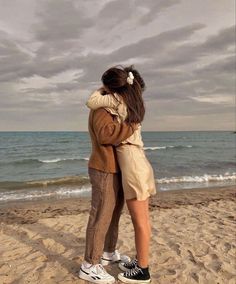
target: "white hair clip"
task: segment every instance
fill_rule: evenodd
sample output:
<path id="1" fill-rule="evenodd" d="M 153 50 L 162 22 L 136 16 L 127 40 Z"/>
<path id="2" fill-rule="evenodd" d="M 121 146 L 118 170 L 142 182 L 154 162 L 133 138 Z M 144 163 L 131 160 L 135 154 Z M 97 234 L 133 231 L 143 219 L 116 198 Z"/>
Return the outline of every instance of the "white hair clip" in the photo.
<path id="1" fill-rule="evenodd" d="M 132 85 L 133 84 L 134 76 L 132 72 L 129 72 L 128 75 L 127 80 L 128 84 Z"/>

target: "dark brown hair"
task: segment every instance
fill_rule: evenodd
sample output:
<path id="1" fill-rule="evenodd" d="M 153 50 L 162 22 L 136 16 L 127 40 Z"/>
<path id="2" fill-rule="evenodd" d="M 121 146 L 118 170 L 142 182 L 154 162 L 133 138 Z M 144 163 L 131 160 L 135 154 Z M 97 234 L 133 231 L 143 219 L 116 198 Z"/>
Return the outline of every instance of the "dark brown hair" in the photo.
<path id="1" fill-rule="evenodd" d="M 128 67 L 116 66 L 109 69 L 103 74 L 101 79 L 105 87 L 112 93 L 116 93 L 122 97 L 124 101 L 127 106 L 127 114 L 126 122 L 130 124 L 131 123 L 140 123 L 144 120 L 145 111 L 144 102 L 142 97 L 142 93 L 145 89 L 145 83 L 143 79 L 137 70 L 132 65 Z M 134 77 L 133 83 L 132 85 L 127 82 L 127 79 L 129 75 L 129 72 L 132 72 Z"/>

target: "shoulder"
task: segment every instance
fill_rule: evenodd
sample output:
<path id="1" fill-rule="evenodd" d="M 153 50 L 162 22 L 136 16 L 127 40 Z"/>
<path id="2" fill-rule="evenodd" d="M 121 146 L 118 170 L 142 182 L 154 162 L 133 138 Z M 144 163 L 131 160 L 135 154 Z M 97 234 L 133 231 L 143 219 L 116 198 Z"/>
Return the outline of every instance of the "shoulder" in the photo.
<path id="1" fill-rule="evenodd" d="M 101 120 L 109 121 L 113 120 L 113 115 L 104 108 L 98 108 L 100 109 L 92 110 L 91 109 L 90 114 L 93 118 L 94 119 L 102 121 Z"/>
<path id="2" fill-rule="evenodd" d="M 108 115 L 109 116 L 110 115 L 108 111 L 104 108 L 99 108 L 95 110 L 91 110 L 92 113 L 93 111 L 94 115 L 104 115 L 104 116 Z"/>

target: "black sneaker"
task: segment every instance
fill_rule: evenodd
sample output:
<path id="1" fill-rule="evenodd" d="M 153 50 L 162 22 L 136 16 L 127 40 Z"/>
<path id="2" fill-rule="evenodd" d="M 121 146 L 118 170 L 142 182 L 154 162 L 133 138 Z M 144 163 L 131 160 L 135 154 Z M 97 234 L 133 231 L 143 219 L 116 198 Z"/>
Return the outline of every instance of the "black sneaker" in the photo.
<path id="1" fill-rule="evenodd" d="M 118 279 L 124 283 L 150 283 L 151 281 L 151 280 L 148 268 L 141 268 L 138 266 L 136 266 L 136 267 L 130 270 L 123 273 L 118 274 Z"/>
<path id="2" fill-rule="evenodd" d="M 120 262 L 118 266 L 119 266 L 119 268 L 123 271 L 127 271 L 136 267 L 138 262 L 137 259 L 134 259 L 128 262 Z"/>

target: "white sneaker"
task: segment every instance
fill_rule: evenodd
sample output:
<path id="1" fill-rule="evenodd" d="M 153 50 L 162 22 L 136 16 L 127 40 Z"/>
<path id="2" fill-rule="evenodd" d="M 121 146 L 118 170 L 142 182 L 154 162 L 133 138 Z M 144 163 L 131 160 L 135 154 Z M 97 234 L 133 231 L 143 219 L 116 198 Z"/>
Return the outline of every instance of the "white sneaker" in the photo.
<path id="1" fill-rule="evenodd" d="M 130 261 L 132 259 L 126 255 L 122 255 L 117 251 L 119 250 L 114 250 L 116 251 L 112 253 L 104 252 L 101 258 L 101 261 L 100 261 L 103 266 L 106 266 L 113 263 L 117 262 L 121 262 L 125 263 Z"/>
<path id="2" fill-rule="evenodd" d="M 99 283 L 106 284 L 115 283 L 115 279 L 112 275 L 108 274 L 101 264 L 92 265 L 88 266 L 90 265 L 87 263 L 82 263 L 81 268 L 80 266 L 79 276 L 81 279 L 89 281 L 93 283 Z"/>

